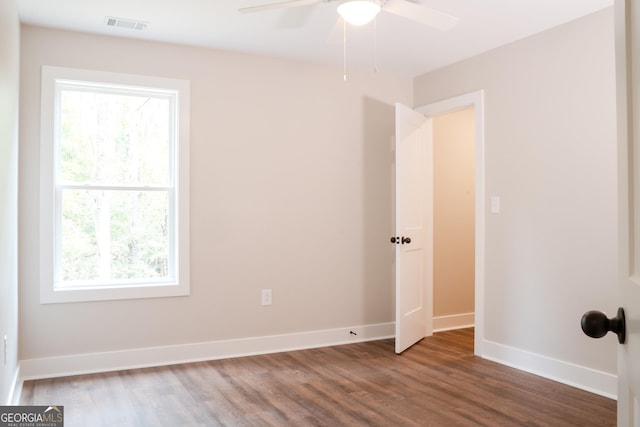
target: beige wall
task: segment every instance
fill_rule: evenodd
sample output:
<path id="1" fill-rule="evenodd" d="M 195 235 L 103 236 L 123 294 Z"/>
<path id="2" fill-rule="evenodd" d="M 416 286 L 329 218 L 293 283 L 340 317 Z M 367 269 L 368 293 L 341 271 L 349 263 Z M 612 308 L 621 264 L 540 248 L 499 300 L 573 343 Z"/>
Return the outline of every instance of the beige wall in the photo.
<path id="1" fill-rule="evenodd" d="M 474 313 L 475 257 L 475 146 L 474 108 L 468 109 L 433 117 L 434 162 L 434 292 L 433 311 L 434 317 L 444 317 Z"/>
<path id="2" fill-rule="evenodd" d="M 580 317 L 586 310 L 599 309 L 613 315 L 617 307 L 615 295 L 616 270 L 616 136 L 613 11 L 608 9 L 579 20 L 420 77 L 415 80 L 415 105 L 424 105 L 443 99 L 483 89 L 485 118 L 486 251 L 484 324 L 486 348 L 492 343 L 505 354 L 515 349 L 569 363 L 566 367 L 578 365 L 611 373 L 616 373 L 616 340 L 613 335 L 597 340 L 587 338 L 580 330 Z M 491 214 L 488 209 L 490 196 L 501 196 L 501 214 Z"/>
<path id="3" fill-rule="evenodd" d="M 16 1 L 12 0 L 0 1 L 0 406 L 8 403 L 18 364 L 18 235 L 17 231 L 18 223 L 18 119 L 19 55 L 20 31 Z M 7 336 L 7 360 L 4 364 L 4 348 L 3 339 Z"/>
<path id="4" fill-rule="evenodd" d="M 21 359 L 202 342 L 392 322 L 392 248 L 387 242 L 391 233 L 390 138 L 394 131 L 394 101 L 412 103 L 412 80 L 352 72 L 345 83 L 339 69 L 191 47 L 112 38 L 24 26 L 22 34 L 20 169 L 20 278 Z M 38 217 L 40 70 L 43 64 L 187 79 L 191 81 L 191 293 L 190 297 L 46 305 L 39 305 Z M 260 289 L 273 289 L 273 306 L 260 306 Z"/>

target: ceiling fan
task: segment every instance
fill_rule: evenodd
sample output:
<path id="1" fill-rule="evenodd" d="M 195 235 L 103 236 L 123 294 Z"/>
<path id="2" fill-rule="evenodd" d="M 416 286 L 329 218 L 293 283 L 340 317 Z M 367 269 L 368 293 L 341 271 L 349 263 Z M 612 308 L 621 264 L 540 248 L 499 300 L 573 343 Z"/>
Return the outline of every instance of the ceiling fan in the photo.
<path id="1" fill-rule="evenodd" d="M 381 11 L 387 12 L 419 23 L 442 31 L 446 31 L 454 27 L 458 23 L 458 18 L 449 14 L 405 0 L 291 0 L 241 8 L 240 12 L 245 13 L 260 12 L 270 10 L 291 8 L 331 2 L 339 2 L 338 13 L 348 22 L 354 25 L 362 25 L 371 21 Z M 349 9 L 355 10 L 354 18 L 348 17 Z"/>

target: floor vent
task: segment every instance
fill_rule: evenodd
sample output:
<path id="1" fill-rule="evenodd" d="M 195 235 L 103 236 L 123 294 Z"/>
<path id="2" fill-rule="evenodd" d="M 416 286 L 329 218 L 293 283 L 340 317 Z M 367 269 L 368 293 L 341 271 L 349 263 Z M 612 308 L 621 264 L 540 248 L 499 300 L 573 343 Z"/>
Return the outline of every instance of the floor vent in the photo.
<path id="1" fill-rule="evenodd" d="M 105 17 L 105 22 L 107 26 L 122 28 L 136 30 L 146 30 L 150 24 L 148 22 L 112 17 Z"/>

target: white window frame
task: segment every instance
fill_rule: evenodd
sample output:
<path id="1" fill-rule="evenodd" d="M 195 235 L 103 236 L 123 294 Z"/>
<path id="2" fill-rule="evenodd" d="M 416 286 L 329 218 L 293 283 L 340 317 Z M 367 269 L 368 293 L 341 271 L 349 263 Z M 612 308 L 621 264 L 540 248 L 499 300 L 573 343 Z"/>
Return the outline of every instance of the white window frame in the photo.
<path id="1" fill-rule="evenodd" d="M 181 296 L 190 295 L 189 250 L 189 127 L 190 81 L 184 80 L 48 66 L 42 66 L 40 158 L 40 300 L 41 304 L 109 300 Z M 175 259 L 175 269 L 170 280 L 160 280 L 156 283 L 137 283 L 133 280 L 122 283 L 106 283 L 102 285 L 67 288 L 56 287 L 55 279 L 56 265 L 60 260 L 55 248 L 58 240 L 56 195 L 57 185 L 55 180 L 58 148 L 57 116 L 60 102 L 58 85 L 66 82 L 86 82 L 96 84 L 113 85 L 137 89 L 164 90 L 175 94 L 176 121 L 175 126 L 174 178 L 169 195 L 175 197 L 174 208 L 169 220 L 171 231 L 169 252 Z"/>

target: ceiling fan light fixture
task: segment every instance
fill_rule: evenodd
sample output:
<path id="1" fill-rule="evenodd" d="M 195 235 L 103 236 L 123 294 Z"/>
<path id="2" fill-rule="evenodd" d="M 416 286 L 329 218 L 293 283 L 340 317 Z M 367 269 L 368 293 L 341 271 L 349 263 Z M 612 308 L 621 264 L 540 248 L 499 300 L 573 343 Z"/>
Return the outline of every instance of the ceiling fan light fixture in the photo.
<path id="1" fill-rule="evenodd" d="M 373 0 L 349 0 L 339 5 L 337 11 L 347 23 L 358 26 L 364 25 L 372 21 L 376 16 L 380 12 L 381 8 L 377 1 Z"/>

